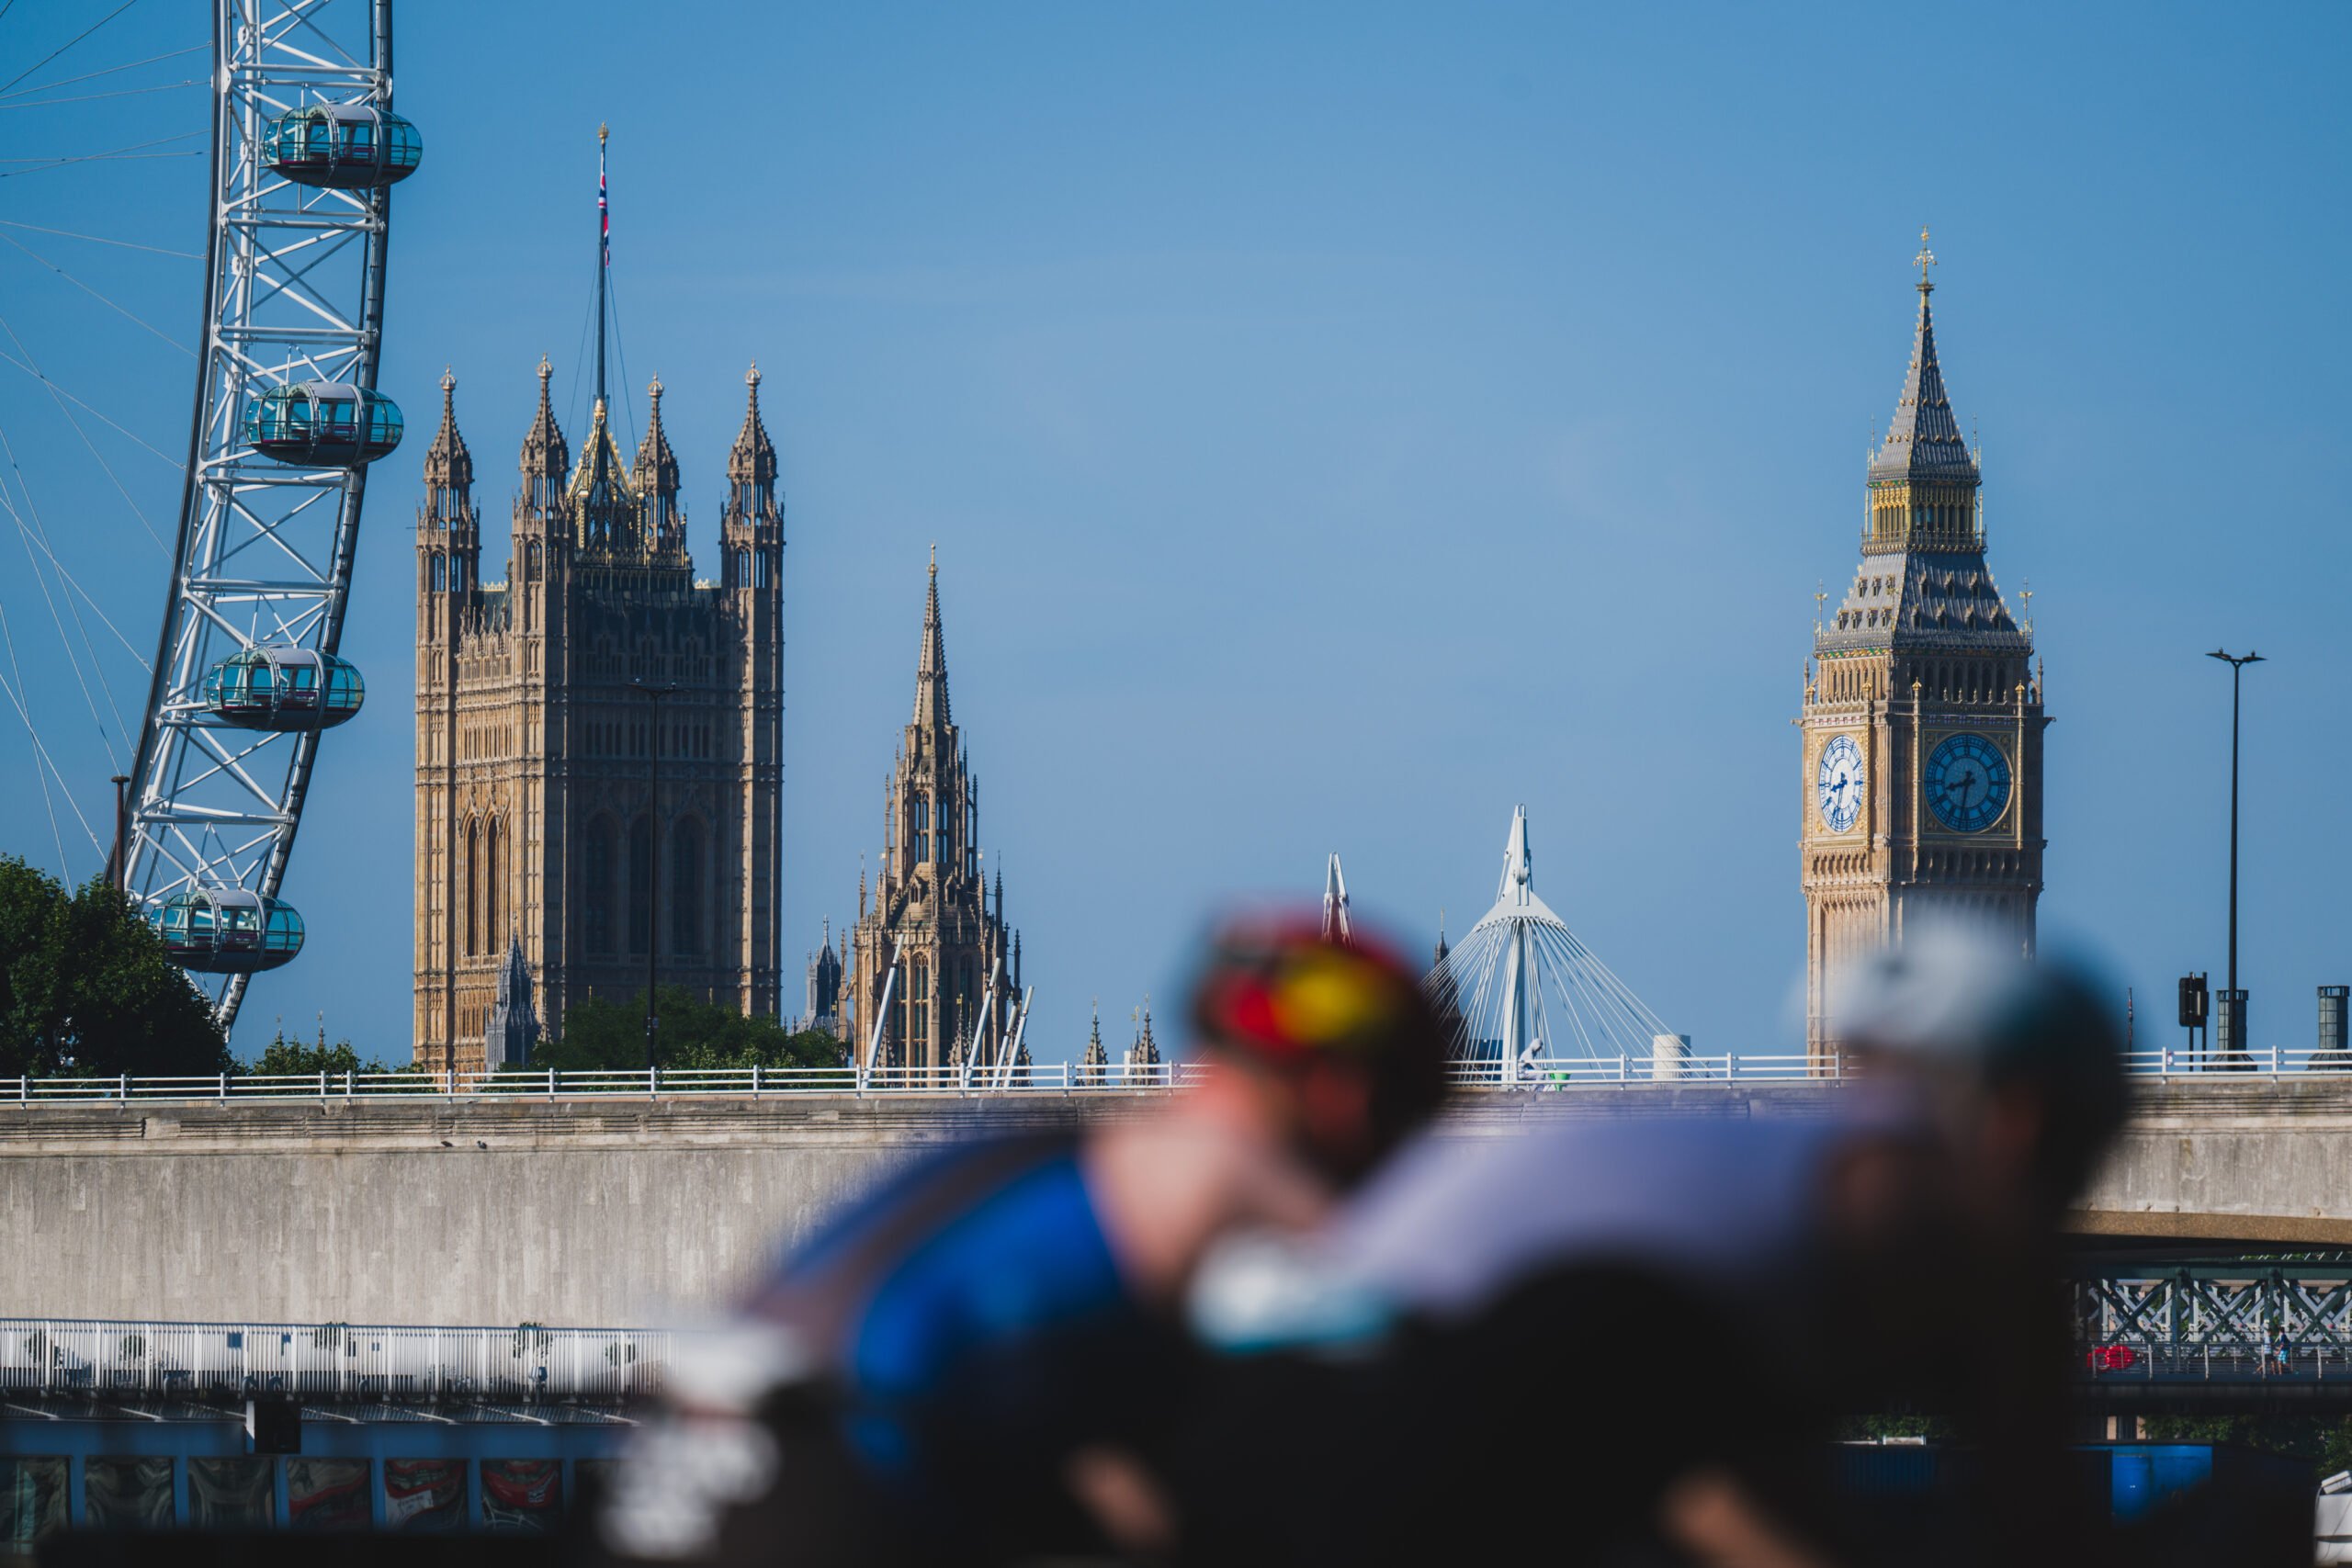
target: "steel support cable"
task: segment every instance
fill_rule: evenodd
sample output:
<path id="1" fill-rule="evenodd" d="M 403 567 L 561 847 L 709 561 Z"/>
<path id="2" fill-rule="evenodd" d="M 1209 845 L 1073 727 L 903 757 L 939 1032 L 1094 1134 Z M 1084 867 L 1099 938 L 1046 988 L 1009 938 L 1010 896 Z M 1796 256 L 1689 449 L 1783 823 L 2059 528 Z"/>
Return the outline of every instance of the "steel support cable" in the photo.
<path id="1" fill-rule="evenodd" d="M 638 432 L 634 424 L 633 399 L 631 394 L 632 379 L 627 367 L 625 336 L 623 333 L 616 279 L 609 281 L 613 318 L 613 341 L 616 355 L 619 362 L 624 409 L 628 421 L 625 434 L 630 437 L 633 443 Z"/>
<path id="2" fill-rule="evenodd" d="M 1579 1055 L 1593 1059 L 1647 1056 L 1668 1027 L 1573 932 L 1555 919 L 1530 916 L 1481 921 L 1449 954 L 1442 971 L 1464 1013 L 1463 1054 L 1479 1060 L 1516 1033 L 1510 1020 L 1498 1021 L 1515 945 L 1521 947 L 1521 1007 L 1539 1033 L 1522 1044 L 1541 1043 L 1544 1055 Z"/>
<path id="3" fill-rule="evenodd" d="M 57 558 L 45 538 L 32 536 L 11 502 L 0 492 L 0 508 L 6 508 L 22 534 L 32 539 L 60 575 L 145 671 L 153 673 L 148 661 L 112 622 L 104 610 Z"/>
<path id="4" fill-rule="evenodd" d="M 169 153 L 155 153 L 148 150 L 186 141 L 203 132 L 182 132 L 98 152 L 58 155 L 0 157 L 0 163 L 27 164 L 31 166 L 0 173 L 0 178 L 52 168 L 100 161 L 133 161 L 164 157 L 203 156 L 202 149 L 191 149 Z"/>
<path id="5" fill-rule="evenodd" d="M 130 62 L 9 92 L 0 91 L 0 107 L 10 107 L 6 100 L 30 96 L 36 94 L 52 91 L 59 87 L 91 80 L 193 53 L 207 51 L 211 47 L 207 43 L 199 43 Z M 5 16 L 5 9 L 0 9 L 0 16 Z"/>
<path id="6" fill-rule="evenodd" d="M 141 87 L 117 89 L 104 92 L 51 98 L 33 98 L 11 102 L 0 102 L 0 109 L 40 108 L 148 95 L 184 87 L 204 85 L 203 79 L 185 79 L 178 82 L 160 84 Z"/>
<path id="7" fill-rule="evenodd" d="M 581 383 L 595 312 L 595 297 L 592 289 L 582 313 L 582 325 L 579 340 L 575 347 L 574 369 L 566 399 L 565 416 L 576 423 Z"/>
<path id="8" fill-rule="evenodd" d="M 25 685 L 4 603 L 0 604 L 0 648 L 4 648 L 16 680 L 12 685 L 2 676 L 0 682 L 25 727 L 38 760 L 48 772 L 36 769 L 59 858 L 61 875 L 71 881 L 71 869 L 64 849 L 50 785 L 51 775 L 55 775 L 58 788 L 66 794 L 67 802 L 96 850 L 97 842 L 63 778 L 39 733 L 18 688 Z"/>
<path id="9" fill-rule="evenodd" d="M 1575 989 L 1583 980 L 1565 931 L 1546 925 L 1536 926 L 1533 943 L 1546 971 L 1558 970 L 1555 987 L 1567 1002 L 1566 1012 L 1582 1056 L 1595 1060 L 1607 1055 L 1607 1040 L 1596 1040 L 1593 1030 L 1587 1027 L 1586 1009 L 1577 1008 Z M 1539 983 L 1537 993 L 1540 998 L 1543 990 Z"/>
<path id="10" fill-rule="evenodd" d="M 85 670 L 81 660 L 75 658 L 66 635 L 63 618 L 59 615 L 45 575 L 40 571 L 28 537 L 26 547 L 28 560 L 57 631 L 60 643 L 73 670 L 111 766 L 119 772 L 122 763 L 89 690 L 89 675 L 96 673 L 101 690 L 107 690 L 107 702 L 109 711 L 114 711 L 117 732 L 125 731 L 119 711 L 115 710 L 111 693 L 107 687 L 102 671 L 98 671 L 95 649 L 90 644 L 77 607 L 68 599 L 76 628 L 80 629 L 90 668 Z M 28 511 L 40 531 L 45 549 L 47 546 L 45 526 L 40 525 L 39 511 L 16 457 L 5 425 L 0 425 L 0 454 L 4 454 Z M 28 533 L 13 502 L 8 502 L 8 511 L 17 522 L 21 538 Z"/>
<path id="11" fill-rule="evenodd" d="M 196 352 L 115 301 L 102 292 L 32 250 L 12 235 L 0 231 L 0 240 L 17 249 L 151 333 L 192 358 L 197 357 Z"/>
<path id="12" fill-rule="evenodd" d="M 113 484 L 159 549 L 169 553 L 152 523 L 74 415 L 34 360 L 31 352 L 5 316 L 0 316 L 0 328 L 23 354 L 30 373 L 48 389 L 52 400 Z"/>
<path id="13" fill-rule="evenodd" d="M 1484 1059 L 1487 1044 L 1482 1026 L 1488 1012 L 1488 998 L 1497 976 L 1499 943 L 1489 942 L 1472 943 L 1467 938 L 1449 957 L 1446 964 L 1455 969 L 1468 969 L 1466 987 L 1457 978 L 1454 987 L 1463 1026 L 1462 1044 L 1464 1059 Z"/>
<path id="14" fill-rule="evenodd" d="M 0 226 L 185 259 L 204 260 L 199 254 L 175 250 L 7 220 L 0 219 Z"/>
<path id="15" fill-rule="evenodd" d="M 0 85 L 0 94 L 4 94 L 65 53 L 135 5 L 139 0 L 123 0 L 122 4 L 6 83 Z"/>

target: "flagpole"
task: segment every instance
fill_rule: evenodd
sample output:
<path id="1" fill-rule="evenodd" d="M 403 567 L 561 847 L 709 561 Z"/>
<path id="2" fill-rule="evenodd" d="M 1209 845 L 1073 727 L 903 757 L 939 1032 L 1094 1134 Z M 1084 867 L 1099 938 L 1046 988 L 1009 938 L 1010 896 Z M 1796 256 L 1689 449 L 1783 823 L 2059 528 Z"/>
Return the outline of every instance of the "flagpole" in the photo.
<path id="1" fill-rule="evenodd" d="M 609 267 L 609 227 L 605 157 L 605 145 L 608 139 L 608 125 L 599 123 L 599 185 L 598 206 L 600 239 L 597 281 L 596 362 L 595 396 L 598 406 L 603 406 L 606 395 L 605 344 L 606 273 Z"/>

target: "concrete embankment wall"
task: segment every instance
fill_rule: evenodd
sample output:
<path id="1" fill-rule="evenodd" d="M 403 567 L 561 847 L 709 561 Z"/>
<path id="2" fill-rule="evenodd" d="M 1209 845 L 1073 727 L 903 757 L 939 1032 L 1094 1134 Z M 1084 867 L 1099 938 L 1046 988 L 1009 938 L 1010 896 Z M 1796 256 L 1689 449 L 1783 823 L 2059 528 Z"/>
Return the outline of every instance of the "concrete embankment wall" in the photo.
<path id="1" fill-rule="evenodd" d="M 444 1101 L 418 1099 L 0 1109 L 0 1316 L 612 1325 L 643 1324 L 725 1301 L 823 1215 L 910 1156 L 959 1136 L 1073 1127 L 1091 1119 L 1140 1113 L 1148 1096 L 978 1100 L 810 1098 Z M 2087 1197 L 2081 1229 L 2148 1236 L 2352 1245 L 2352 1081 L 2148 1089 L 2133 1127 Z M 1724 1117 L 1822 1114 L 1844 1091 L 1832 1085 L 1657 1087 L 1473 1098 L 1453 1122 L 1463 1135 L 1499 1135 L 1532 1120 L 1656 1112 Z"/>
<path id="2" fill-rule="evenodd" d="M 981 1131 L 1067 1126 L 1080 1113 L 1076 1100 L 925 1101 L 704 1100 L 444 1102 L 422 1100 L 0 1110 L 0 1316 L 617 1325 L 647 1323 L 729 1296 L 759 1270 L 778 1246 L 922 1148 Z M 1121 1105 L 1088 1103 L 1091 1114 L 1119 1114 Z"/>

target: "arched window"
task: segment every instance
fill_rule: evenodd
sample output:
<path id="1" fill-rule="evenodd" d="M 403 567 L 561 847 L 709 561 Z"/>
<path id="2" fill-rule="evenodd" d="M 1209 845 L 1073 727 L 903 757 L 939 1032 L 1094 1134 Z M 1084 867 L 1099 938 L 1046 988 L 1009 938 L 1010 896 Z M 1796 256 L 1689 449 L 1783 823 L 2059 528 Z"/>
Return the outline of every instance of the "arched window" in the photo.
<path id="1" fill-rule="evenodd" d="M 505 924 L 502 900 L 502 852 L 504 838 L 501 818 L 492 817 L 486 833 L 485 895 L 484 900 L 485 917 L 484 939 L 486 951 L 497 952 L 500 947 L 497 939 L 504 931 Z"/>
<path id="2" fill-rule="evenodd" d="M 526 545 L 526 576 L 535 579 L 539 575 L 541 566 L 541 546 L 535 541 Z"/>
<path id="3" fill-rule="evenodd" d="M 583 932 L 586 951 L 593 953 L 610 953 L 614 932 L 614 829 L 609 818 L 600 817 L 586 826 L 582 840 L 581 870 Z"/>
<path id="4" fill-rule="evenodd" d="M 930 1038 L 930 978 L 928 968 L 920 958 L 912 963 L 910 977 L 910 1043 L 918 1046 L 927 1043 Z"/>
<path id="5" fill-rule="evenodd" d="M 650 879 L 653 868 L 650 823 L 647 817 L 639 814 L 630 825 L 628 842 L 628 949 L 632 954 L 647 952 L 651 917 Z"/>
<path id="6" fill-rule="evenodd" d="M 928 862 L 930 858 L 930 807 L 928 801 L 918 796 L 912 804 L 912 823 L 916 861 Z"/>
<path id="7" fill-rule="evenodd" d="M 471 957 L 479 951 L 480 931 L 480 890 L 481 831 L 479 820 L 469 818 L 464 833 L 465 852 L 462 874 L 465 886 L 463 953 Z"/>
<path id="8" fill-rule="evenodd" d="M 673 864 L 671 876 L 673 953 L 680 955 L 697 955 L 704 952 L 705 941 L 703 868 L 704 834 L 700 823 L 687 818 L 677 825 L 673 833 Z"/>
<path id="9" fill-rule="evenodd" d="M 430 572 L 430 587 L 433 592 L 439 592 L 445 590 L 447 568 L 445 558 L 436 552 L 431 557 Z"/>

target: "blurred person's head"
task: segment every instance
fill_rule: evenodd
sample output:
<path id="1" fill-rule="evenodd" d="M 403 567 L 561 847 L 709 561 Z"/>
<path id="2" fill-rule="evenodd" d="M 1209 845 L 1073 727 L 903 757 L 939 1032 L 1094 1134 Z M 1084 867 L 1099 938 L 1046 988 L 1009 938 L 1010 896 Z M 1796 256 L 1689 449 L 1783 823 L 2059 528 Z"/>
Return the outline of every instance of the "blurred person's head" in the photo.
<path id="1" fill-rule="evenodd" d="M 2121 1033 L 2106 993 L 2086 968 L 2060 959 L 2029 959 L 1984 927 L 1951 924 L 1922 927 L 1849 971 L 1832 999 L 1831 1021 L 1841 1047 L 1864 1071 L 1904 1076 L 1924 1088 L 1975 1197 L 1987 1202 L 2025 1206 L 2025 1217 L 2044 1218 L 2062 1207 L 2079 1190 L 2126 1114 Z"/>
<path id="2" fill-rule="evenodd" d="M 1436 1110 L 1444 1094 L 1449 1042 L 1411 967 L 1380 938 L 1359 932 L 1341 942 L 1324 936 L 1318 914 L 1284 914 L 1237 918 L 1216 930 L 1192 991 L 1191 1021 L 1203 1058 L 1231 1089 L 1250 1095 L 1300 1158 L 1336 1183 L 1357 1179 Z"/>

